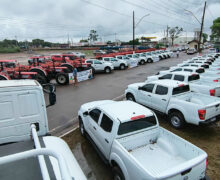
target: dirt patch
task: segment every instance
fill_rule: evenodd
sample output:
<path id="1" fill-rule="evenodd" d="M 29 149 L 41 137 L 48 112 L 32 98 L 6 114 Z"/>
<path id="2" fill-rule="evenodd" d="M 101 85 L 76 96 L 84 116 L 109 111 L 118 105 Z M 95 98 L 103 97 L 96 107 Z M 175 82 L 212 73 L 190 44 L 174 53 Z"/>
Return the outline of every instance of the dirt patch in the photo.
<path id="1" fill-rule="evenodd" d="M 176 130 L 171 127 L 165 118 L 158 115 L 159 120 L 161 126 L 181 137 L 192 143 L 197 146 L 206 151 L 208 155 L 209 165 L 208 163 L 207 173 L 209 177 L 213 180 L 218 180 L 220 176 L 220 128 L 219 124 L 214 126 L 202 127 L 194 126 L 190 125 L 182 130 Z M 84 138 L 80 135 L 79 129 L 76 130 L 63 138 L 68 144 L 72 150 L 75 156 L 83 170 L 85 174 L 89 180 L 93 179 L 102 180 L 112 180 L 112 174 L 110 166 L 105 165 L 92 146 L 89 141 Z"/>

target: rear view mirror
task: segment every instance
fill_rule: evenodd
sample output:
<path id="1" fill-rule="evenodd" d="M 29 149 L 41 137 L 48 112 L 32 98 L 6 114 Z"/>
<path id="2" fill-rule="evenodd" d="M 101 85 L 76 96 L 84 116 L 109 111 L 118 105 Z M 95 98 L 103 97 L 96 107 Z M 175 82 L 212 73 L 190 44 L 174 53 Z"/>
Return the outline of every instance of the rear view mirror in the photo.
<path id="1" fill-rule="evenodd" d="M 49 105 L 46 106 L 48 107 L 54 105 L 56 102 L 56 96 L 55 91 L 56 93 L 56 88 L 54 84 L 49 83 L 47 84 L 42 85 L 43 87 L 43 91 L 48 94 L 49 94 Z"/>

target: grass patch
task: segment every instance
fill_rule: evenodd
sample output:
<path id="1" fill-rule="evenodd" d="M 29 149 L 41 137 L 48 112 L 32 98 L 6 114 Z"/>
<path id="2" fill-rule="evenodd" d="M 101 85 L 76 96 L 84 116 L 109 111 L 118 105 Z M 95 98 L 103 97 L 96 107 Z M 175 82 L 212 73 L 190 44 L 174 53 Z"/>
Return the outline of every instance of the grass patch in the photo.
<path id="1" fill-rule="evenodd" d="M 0 53 L 16 53 L 21 51 L 19 47 L 0 47 Z"/>

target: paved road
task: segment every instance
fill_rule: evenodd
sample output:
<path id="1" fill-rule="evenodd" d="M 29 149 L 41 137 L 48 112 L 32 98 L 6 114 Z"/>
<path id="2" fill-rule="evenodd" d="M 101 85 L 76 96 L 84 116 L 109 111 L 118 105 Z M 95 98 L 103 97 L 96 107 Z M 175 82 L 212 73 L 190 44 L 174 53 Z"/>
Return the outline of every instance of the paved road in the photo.
<path id="1" fill-rule="evenodd" d="M 127 86 L 132 83 L 144 81 L 148 75 L 152 75 L 161 70 L 167 69 L 171 66 L 175 65 L 193 56 L 191 56 L 181 53 L 179 58 L 172 58 L 165 60 L 160 61 L 155 63 L 143 65 L 132 69 L 121 71 L 123 70 L 116 70 L 111 74 L 99 74 L 95 76 L 95 79 L 86 81 L 80 83 L 78 87 L 73 87 L 72 85 L 64 86 L 57 86 L 57 104 L 47 109 L 49 122 L 49 125 L 51 132 L 57 135 L 58 132 L 63 132 L 74 125 L 76 125 L 78 121 L 75 117 L 77 116 L 77 112 L 82 104 L 91 101 L 105 99 L 112 99 L 119 96 L 123 94 Z"/>

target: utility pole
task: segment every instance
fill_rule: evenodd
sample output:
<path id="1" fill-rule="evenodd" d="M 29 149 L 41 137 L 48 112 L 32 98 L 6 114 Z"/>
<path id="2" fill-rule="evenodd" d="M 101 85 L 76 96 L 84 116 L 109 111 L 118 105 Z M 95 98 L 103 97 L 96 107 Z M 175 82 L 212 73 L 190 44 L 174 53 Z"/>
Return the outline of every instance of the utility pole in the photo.
<path id="1" fill-rule="evenodd" d="M 135 16 L 134 18 L 135 14 L 134 16 L 134 10 L 133 12 L 133 53 L 135 50 Z"/>
<path id="2" fill-rule="evenodd" d="M 167 44 L 167 46 L 169 46 L 168 33 L 169 28 L 167 24 L 166 36 Z"/>
<path id="3" fill-rule="evenodd" d="M 205 3 L 203 13 L 201 25 L 201 28 L 199 38 L 198 47 L 198 51 L 201 52 L 201 47 L 200 49 L 202 35 L 203 31 L 203 27 L 205 14 L 206 8 L 206 0 Z"/>

